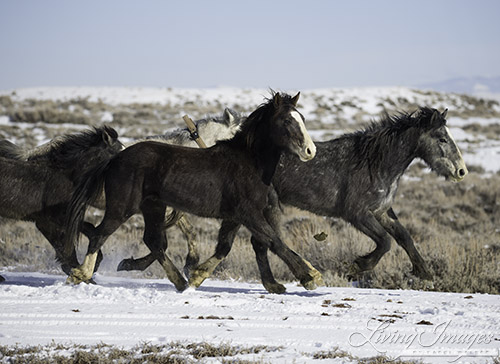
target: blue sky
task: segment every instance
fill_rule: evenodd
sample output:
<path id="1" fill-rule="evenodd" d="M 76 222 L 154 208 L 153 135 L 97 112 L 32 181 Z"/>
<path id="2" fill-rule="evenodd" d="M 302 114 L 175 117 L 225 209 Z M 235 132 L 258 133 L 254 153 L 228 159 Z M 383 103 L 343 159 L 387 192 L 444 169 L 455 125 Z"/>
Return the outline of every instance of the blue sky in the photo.
<path id="1" fill-rule="evenodd" d="M 220 85 L 242 87 L 270 87 L 278 89 L 301 89 L 325 87 L 377 86 L 410 86 L 458 77 L 483 76 L 500 76 L 500 1 L 473 0 L 367 1 L 274 0 L 242 1 L 232 0 L 144 1 L 110 0 L 64 1 L 2 0 L 0 6 L 0 89 L 39 86 L 113 86 L 210 87 Z"/>

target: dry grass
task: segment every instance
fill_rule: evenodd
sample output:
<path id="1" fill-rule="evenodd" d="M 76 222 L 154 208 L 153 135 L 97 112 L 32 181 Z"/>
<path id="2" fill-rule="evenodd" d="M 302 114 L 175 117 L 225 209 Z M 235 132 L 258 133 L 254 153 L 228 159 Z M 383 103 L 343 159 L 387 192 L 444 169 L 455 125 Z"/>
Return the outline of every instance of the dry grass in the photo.
<path id="1" fill-rule="evenodd" d="M 411 265 L 404 251 L 394 243 L 391 251 L 385 255 L 374 271 L 355 278 L 360 286 L 388 288 L 418 288 L 444 291 L 500 293 L 500 267 L 498 258 L 500 247 L 500 174 L 484 177 L 481 167 L 469 166 L 471 173 L 463 182 L 456 184 L 447 182 L 427 172 L 420 163 L 414 163 L 401 183 L 394 209 L 413 237 L 417 247 L 435 274 L 433 288 L 410 275 Z M 195 99 L 186 101 L 181 109 L 168 105 L 149 104 L 109 105 L 83 98 L 60 102 L 34 100 L 14 101 L 8 96 L 0 96 L 0 115 L 8 115 L 14 121 L 33 124 L 33 128 L 0 125 L 0 135 L 27 147 L 38 145 L 41 137 L 50 138 L 68 131 L 68 124 L 99 124 L 106 112 L 113 115 L 113 125 L 124 136 L 130 138 L 162 133 L 167 129 L 182 125 L 180 114 L 189 113 L 194 120 L 210 113 L 219 113 L 225 105 L 197 103 Z M 347 277 L 354 258 L 375 248 L 373 242 L 340 219 L 326 218 L 292 208 L 286 208 L 283 220 L 283 230 L 285 241 L 323 273 L 326 283 L 332 286 L 344 286 L 352 284 Z M 0 266 L 4 269 L 61 272 L 55 262 L 53 249 L 31 223 L 10 221 L 0 218 Z M 115 274 L 117 264 L 124 258 L 145 255 L 149 252 L 142 242 L 143 222 L 141 216 L 134 216 L 111 236 L 104 248 L 105 258 L 99 272 L 106 274 Z M 215 277 L 259 281 L 259 274 L 246 229 L 241 229 L 229 256 L 215 272 Z M 218 221 L 189 216 L 196 229 L 201 256 L 204 260 L 213 253 L 219 225 Z M 178 267 L 182 267 L 187 252 L 185 240 L 177 228 L 169 230 L 169 254 Z M 283 281 L 294 281 L 293 276 L 282 262 L 271 254 L 270 260 L 276 277 Z M 463 100 L 475 106 L 475 116 L 490 117 L 499 115 L 491 115 L 488 101 L 462 96 Z M 498 124 L 483 126 L 472 124 L 464 128 L 475 134 L 498 138 Z M 384 109 L 410 110 L 416 107 L 407 99 L 390 100 L 383 100 Z M 356 102 L 336 106 L 337 110 L 331 110 L 319 100 L 317 116 L 340 112 L 344 107 L 356 108 Z M 137 277 L 165 277 L 159 264 L 155 263 L 144 272 L 132 273 Z M 450 106 L 450 113 L 464 118 L 468 109 L 457 105 L 456 109 Z M 308 121 L 310 126 L 319 128 L 332 127 L 332 123 L 324 126 L 319 119 Z M 250 105 L 229 105 L 240 112 L 247 112 Z M 322 232 L 328 235 L 324 241 L 317 241 L 313 236 Z M 93 221 L 98 222 L 101 214 L 98 210 L 91 213 Z M 436 93 L 433 97 L 440 102 L 443 95 Z M 357 127 L 351 120 L 348 125 L 351 129 Z M 83 254 L 86 243 L 82 245 L 79 253 Z M 365 116 L 360 108 L 359 120 Z M 339 118 L 338 129 L 344 121 Z"/>
<path id="2" fill-rule="evenodd" d="M 46 364 L 68 364 L 79 363 L 84 364 L 88 363 L 111 364 L 117 363 L 138 364 L 144 363 L 167 364 L 189 364 L 203 362 L 207 358 L 216 358 L 228 363 L 250 363 L 255 364 L 267 362 L 260 360 L 242 361 L 235 357 L 242 355 L 253 354 L 257 356 L 262 353 L 280 350 L 279 347 L 256 346 L 252 347 L 245 347 L 227 344 L 213 345 L 205 342 L 186 344 L 175 342 L 165 345 L 155 345 L 148 343 L 139 344 L 129 350 L 105 344 L 99 344 L 90 346 L 84 345 L 73 345 L 51 344 L 44 346 L 0 346 L 0 358 L 2 362 L 17 363 Z"/>
<path id="3" fill-rule="evenodd" d="M 104 364 L 124 363 L 129 364 L 149 363 L 162 364 L 186 364 L 211 362 L 246 364 L 256 364 L 271 363 L 265 359 L 267 353 L 278 352 L 284 348 L 280 347 L 258 346 L 245 347 L 223 343 L 216 345 L 205 342 L 187 344 L 176 342 L 162 345 L 155 345 L 148 343 L 142 343 L 130 349 L 126 349 L 101 343 L 96 345 L 65 345 L 53 343 L 45 346 L 0 346 L 0 359 L 4 362 L 12 363 L 49 364 L 95 363 Z M 321 351 L 314 353 L 302 353 L 302 356 L 321 361 L 335 359 L 343 359 L 350 363 L 369 364 L 417 364 L 421 361 L 395 359 L 383 356 L 360 358 L 342 350 L 335 348 L 328 351 Z M 245 359 L 240 359 L 239 356 L 250 356 L 256 358 L 251 360 Z"/>
<path id="4" fill-rule="evenodd" d="M 500 293 L 500 227 L 500 176 L 496 175 L 487 178 L 472 174 L 459 184 L 447 182 L 414 166 L 409 175 L 420 174 L 420 180 L 402 180 L 394 208 L 401 222 L 407 227 L 414 239 L 417 247 L 435 275 L 433 286 L 409 274 L 411 265 L 406 253 L 395 243 L 373 271 L 354 278 L 363 287 L 428 289 L 437 291 Z M 342 220 L 321 217 L 294 208 L 286 207 L 283 222 L 283 232 L 286 243 L 309 261 L 323 273 L 327 286 L 346 286 L 352 284 L 348 278 L 351 265 L 356 256 L 365 254 L 374 248 L 374 242 Z M 58 271 L 52 249 L 31 223 L 2 220 L 0 227 L 0 265 L 15 270 L 28 270 L 48 272 Z M 132 256 L 137 257 L 149 253 L 142 241 L 143 221 L 141 216 L 134 216 L 116 232 L 110 238 L 104 249 L 105 258 L 99 271 L 104 274 L 114 274 L 120 260 Z M 259 275 L 247 229 L 242 228 L 228 257 L 215 272 L 215 277 L 222 279 L 230 278 L 251 281 L 259 281 Z M 197 233 L 202 260 L 207 258 L 214 252 L 219 221 L 190 216 Z M 169 246 L 168 253 L 178 267 L 182 267 L 187 250 L 185 240 L 178 228 L 168 230 Z M 282 281 L 294 281 L 294 277 L 283 263 L 270 252 L 270 259 L 276 278 Z M 131 273 L 136 277 L 165 277 L 164 273 L 159 264 L 155 263 L 144 272 Z M 313 236 L 324 232 L 327 236 L 324 241 L 317 241 Z M 99 211 L 93 211 L 92 218 L 96 223 L 101 217 Z M 87 244 L 82 244 L 80 255 Z"/>

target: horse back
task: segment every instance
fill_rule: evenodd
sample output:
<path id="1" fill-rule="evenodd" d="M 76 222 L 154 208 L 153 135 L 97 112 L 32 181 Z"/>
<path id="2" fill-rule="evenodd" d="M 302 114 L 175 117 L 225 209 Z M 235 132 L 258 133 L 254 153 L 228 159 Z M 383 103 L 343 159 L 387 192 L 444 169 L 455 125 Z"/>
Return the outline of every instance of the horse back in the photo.
<path id="1" fill-rule="evenodd" d="M 41 165 L 31 162 L 26 162 L 0 157 L 0 168 L 2 172 L 0 175 L 0 216 L 17 219 L 26 220 L 36 220 L 37 216 L 47 214 L 51 208 L 64 210 L 71 196 L 72 183 L 63 174 Z"/>
<path id="2" fill-rule="evenodd" d="M 362 210 L 374 211 L 391 204 L 397 184 L 392 181 L 389 190 L 379 176 L 373 173 L 363 159 L 363 155 L 357 152 L 352 138 L 339 138 L 324 142 L 316 142 L 317 153 L 314 159 L 305 163 L 300 162 L 288 155 L 283 155 L 273 181 L 275 188 L 282 203 L 291 205 L 320 215 L 336 217 L 342 217 L 349 220 L 349 214 Z"/>
<path id="3" fill-rule="evenodd" d="M 262 189 L 261 193 L 265 196 L 268 187 L 263 185 L 255 167 L 247 161 L 248 155 L 237 150 L 230 150 L 224 145 L 218 145 L 204 149 L 183 147 L 148 141 L 136 144 L 126 149 L 111 163 L 105 185 L 118 186 L 122 189 L 130 187 L 129 191 L 115 192 L 106 190 L 106 195 L 113 193 L 123 196 L 129 194 L 131 198 L 136 199 L 136 208 L 140 208 L 140 203 L 146 199 L 159 199 L 165 204 L 179 210 L 192 213 L 200 216 L 220 218 L 232 217 L 240 207 L 238 202 L 244 200 L 246 195 L 258 193 Z"/>

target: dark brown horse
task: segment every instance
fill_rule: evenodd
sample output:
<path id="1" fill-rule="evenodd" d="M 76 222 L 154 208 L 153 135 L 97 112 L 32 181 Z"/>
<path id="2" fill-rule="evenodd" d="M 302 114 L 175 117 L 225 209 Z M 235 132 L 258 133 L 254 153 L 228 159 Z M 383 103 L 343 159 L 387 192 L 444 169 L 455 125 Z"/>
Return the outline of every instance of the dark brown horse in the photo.
<path id="1" fill-rule="evenodd" d="M 106 209 L 104 219 L 90 236 L 88 253 L 81 267 L 73 269 L 68 281 L 78 283 L 91 278 L 98 251 L 110 235 L 133 214 L 142 212 L 145 222 L 144 241 L 163 266 L 169 278 L 179 291 L 185 289 L 187 283 L 165 253 L 167 244 L 163 226 L 166 205 L 201 216 L 223 219 L 218 238 L 230 245 L 241 225 L 247 227 L 256 238 L 279 256 L 306 288 L 313 288 L 322 282 L 320 273 L 284 244 L 274 218 L 269 216 L 269 212 L 278 206 L 271 184 L 277 165 L 284 151 L 288 151 L 306 161 L 314 157 L 316 149 L 305 128 L 302 115 L 295 109 L 299 95 L 292 97 L 278 93 L 254 111 L 243 123 L 239 132 L 231 139 L 219 142 L 215 146 L 205 149 L 186 148 L 153 142 L 138 143 L 128 148 L 107 163 L 88 174 L 86 180 L 77 189 L 72 199 L 67 234 L 69 249 L 73 247 L 87 205 L 103 183 L 105 187 Z M 207 274 L 211 273 L 211 266 L 220 262 L 217 253 L 205 266 Z M 196 279 L 204 279 L 202 272 Z M 275 290 L 266 285 L 267 290 Z"/>
<path id="2" fill-rule="evenodd" d="M 7 141 L 0 141 L 0 216 L 17 220 L 32 221 L 55 249 L 57 260 L 62 263 L 62 269 L 69 274 L 71 268 L 78 266 L 75 250 L 71 250 L 68 254 L 62 254 L 63 248 L 63 239 L 67 208 L 75 186 L 79 183 L 82 176 L 94 167 L 107 161 L 122 149 L 122 144 L 117 140 L 118 135 L 114 129 L 106 126 L 74 134 L 64 135 L 43 146 L 27 152 Z"/>

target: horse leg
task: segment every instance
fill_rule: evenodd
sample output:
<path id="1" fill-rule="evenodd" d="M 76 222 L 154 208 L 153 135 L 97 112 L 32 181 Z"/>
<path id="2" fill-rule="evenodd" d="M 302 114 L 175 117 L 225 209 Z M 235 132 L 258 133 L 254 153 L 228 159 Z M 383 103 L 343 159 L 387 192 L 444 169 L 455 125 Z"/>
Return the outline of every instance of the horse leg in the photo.
<path id="1" fill-rule="evenodd" d="M 76 250 L 74 248 L 70 256 L 65 256 L 62 244 L 62 240 L 63 232 L 58 225 L 39 220 L 35 222 L 38 229 L 51 245 L 55 249 L 56 259 L 61 265 L 63 272 L 69 275 L 71 273 L 71 269 L 77 267 L 79 264 L 76 254 Z"/>
<path id="2" fill-rule="evenodd" d="M 315 269 L 311 264 L 287 246 L 282 240 L 280 236 L 278 227 L 273 227 L 262 214 L 261 218 L 258 217 L 247 226 L 255 238 L 254 242 L 258 242 L 265 247 L 269 247 L 271 251 L 280 257 L 285 263 L 304 288 L 311 290 L 316 288 L 324 283 L 320 272 Z M 258 256 L 265 261 L 267 260 L 263 253 Z M 268 262 L 264 263 L 268 266 Z"/>
<path id="3" fill-rule="evenodd" d="M 63 236 L 64 232 L 60 225 L 56 224 L 49 220 L 41 219 L 37 219 L 36 224 L 37 228 L 53 247 L 56 253 L 56 260 L 61 263 L 61 268 L 66 275 L 71 275 L 71 269 L 79 266 L 75 248 L 69 257 L 64 254 L 63 241 Z M 95 229 L 92 224 L 85 222 L 82 227 L 82 232 L 89 231 L 90 228 Z M 94 272 L 96 271 L 102 259 L 102 252 L 99 251 Z M 94 281 L 90 280 L 91 284 Z"/>
<path id="4" fill-rule="evenodd" d="M 352 225 L 372 239 L 376 244 L 376 248 L 371 252 L 364 256 L 356 258 L 355 261 L 359 272 L 367 271 L 373 269 L 385 253 L 386 253 L 390 250 L 391 242 L 391 238 L 387 232 L 375 217 L 373 214 L 369 213 L 362 216 L 357 216 L 355 220 L 351 221 Z"/>
<path id="5" fill-rule="evenodd" d="M 164 227 L 164 221 L 166 205 L 158 200 L 148 199 L 142 203 L 141 208 L 144 218 L 145 226 L 144 237 L 144 241 L 151 251 L 154 258 L 157 259 L 164 269 L 168 278 L 175 286 L 178 291 L 184 291 L 187 287 L 187 283 L 173 263 L 166 254 L 168 244 Z"/>
<path id="6" fill-rule="evenodd" d="M 186 261 L 186 265 L 184 269 L 186 275 L 187 275 L 186 268 L 188 265 L 188 260 L 192 255 L 195 259 L 194 262 L 190 263 L 189 267 L 195 266 L 199 260 L 195 248 L 195 243 L 191 243 L 190 238 L 184 230 L 183 226 L 180 222 L 181 219 L 184 219 L 182 213 L 174 210 L 166 217 L 164 229 L 166 230 L 175 224 L 179 226 L 188 240 L 188 258 Z M 143 257 L 135 259 L 132 257 L 127 259 L 123 259 L 119 264 L 116 271 L 127 271 L 138 270 L 143 271 L 149 267 L 156 259 L 154 255 L 151 253 Z M 189 229 L 193 229 L 186 219 L 187 224 L 189 224 Z M 194 233 L 191 234 L 194 236 Z"/>
<path id="7" fill-rule="evenodd" d="M 136 270 L 143 271 L 149 267 L 156 259 L 154 255 L 151 253 L 143 257 L 135 259 L 133 257 L 126 259 L 122 260 L 117 267 L 117 271 L 129 271 Z"/>
<path id="8" fill-rule="evenodd" d="M 131 214 L 126 211 L 121 210 L 119 206 L 115 207 L 107 209 L 103 219 L 99 226 L 92 231 L 87 231 L 89 240 L 88 250 L 83 262 L 80 266 L 73 268 L 66 282 L 76 284 L 89 281 L 92 277 L 100 250 L 108 237 L 124 223 Z"/>
<path id="9" fill-rule="evenodd" d="M 221 261 L 228 255 L 230 251 L 237 232 L 241 226 L 240 224 L 230 220 L 223 220 L 218 235 L 218 242 L 215 253 L 208 259 L 191 272 L 189 279 L 189 286 L 195 287 L 199 287 L 205 279 L 210 276 Z"/>
<path id="10" fill-rule="evenodd" d="M 251 241 L 256 257 L 256 259 L 260 274 L 262 283 L 268 292 L 280 294 L 286 292 L 286 287 L 276 281 L 271 270 L 268 258 L 268 246 L 252 236 Z M 281 232 L 280 228 L 281 224 L 281 211 L 279 205 L 279 198 L 274 190 L 269 193 L 269 206 L 264 211 L 264 216 L 281 238 Z"/>
<path id="11" fill-rule="evenodd" d="M 285 292 L 286 290 L 285 286 L 277 282 L 274 277 L 268 261 L 268 247 L 253 236 L 252 236 L 251 240 L 252 246 L 254 250 L 260 274 L 262 283 L 265 288 L 269 293 L 273 293 L 280 294 Z"/>
<path id="12" fill-rule="evenodd" d="M 417 250 L 412 239 L 410 234 L 404 226 L 399 221 L 391 207 L 389 210 L 377 219 L 386 230 L 407 253 L 412 263 L 413 267 L 412 274 L 420 278 L 428 280 L 432 280 L 433 277 L 428 268 L 426 263 Z"/>
<path id="13" fill-rule="evenodd" d="M 197 236 L 195 232 L 193 227 L 184 214 L 182 214 L 177 222 L 178 226 L 186 238 L 188 246 L 188 252 L 183 270 L 184 270 L 184 273 L 188 278 L 193 270 L 199 263 L 200 258 L 197 249 Z"/>
<path id="14" fill-rule="evenodd" d="M 88 222 L 84 221 L 81 228 L 81 232 L 88 238 L 90 237 L 95 230 L 95 229 L 94 225 Z M 99 250 L 98 253 L 94 269 L 94 273 L 97 271 L 103 259 L 103 255 L 102 250 Z"/>

